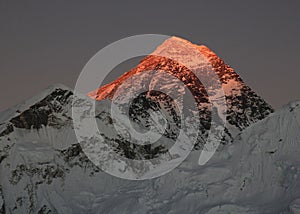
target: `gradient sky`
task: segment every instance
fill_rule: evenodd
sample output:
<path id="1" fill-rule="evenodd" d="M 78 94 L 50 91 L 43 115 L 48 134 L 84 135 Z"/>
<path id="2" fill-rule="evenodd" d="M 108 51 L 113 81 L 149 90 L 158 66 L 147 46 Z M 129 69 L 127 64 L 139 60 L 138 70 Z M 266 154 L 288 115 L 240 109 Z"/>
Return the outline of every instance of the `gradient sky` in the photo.
<path id="1" fill-rule="evenodd" d="M 0 111 L 16 104 L 38 93 L 51 84 L 60 83 L 73 87 L 81 70 L 90 58 L 103 47 L 115 41 L 131 35 L 151 33 L 180 36 L 194 43 L 207 45 L 236 70 L 247 84 L 273 106 L 277 108 L 293 100 L 300 99 L 300 71 L 299 67 L 300 51 L 300 15 L 299 11 L 300 1 L 296 0 L 287 1 L 269 0 L 251 0 L 243 1 L 239 0 L 171 1 L 121 1 L 111 0 L 106 2 L 102 1 L 84 1 L 80 0 L 64 1 L 57 0 L 41 1 L 26 1 L 0 0 L 0 99 Z"/>

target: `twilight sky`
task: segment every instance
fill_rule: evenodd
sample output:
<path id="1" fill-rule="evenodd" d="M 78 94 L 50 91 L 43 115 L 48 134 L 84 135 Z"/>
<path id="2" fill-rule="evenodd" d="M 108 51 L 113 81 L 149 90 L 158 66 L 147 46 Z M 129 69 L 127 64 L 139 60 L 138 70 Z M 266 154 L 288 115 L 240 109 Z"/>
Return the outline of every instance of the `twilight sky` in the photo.
<path id="1" fill-rule="evenodd" d="M 73 88 L 80 71 L 90 58 L 102 48 L 115 41 L 131 35 L 153 33 L 179 36 L 198 44 L 204 44 L 213 50 L 239 73 L 244 81 L 255 91 L 274 107 L 278 108 L 292 100 L 300 99 L 300 70 L 299 66 L 300 54 L 300 15 L 299 11 L 300 1 L 296 0 L 285 1 L 273 0 L 248 0 L 242 1 L 238 0 L 172 1 L 123 1 L 111 0 L 106 2 L 102 1 L 96 1 L 68 0 L 34 1 L 0 0 L 0 111 L 1 111 L 39 93 L 43 89 L 54 83 L 61 83 Z"/>

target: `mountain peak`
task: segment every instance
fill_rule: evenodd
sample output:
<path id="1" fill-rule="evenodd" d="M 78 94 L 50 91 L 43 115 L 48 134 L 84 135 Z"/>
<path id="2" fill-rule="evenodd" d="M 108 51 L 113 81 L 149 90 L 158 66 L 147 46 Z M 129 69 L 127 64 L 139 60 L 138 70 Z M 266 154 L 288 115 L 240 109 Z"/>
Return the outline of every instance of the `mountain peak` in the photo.
<path id="1" fill-rule="evenodd" d="M 166 40 L 160 45 L 149 55 L 143 59 L 141 61 L 136 67 L 125 73 L 114 81 L 88 94 L 91 98 L 99 100 L 107 99 L 107 98 L 111 99 L 115 91 L 119 85 L 131 76 L 138 73 L 148 70 L 155 70 L 159 69 L 172 74 L 180 72 L 182 77 L 183 75 L 185 79 L 190 79 L 189 76 L 193 75 L 191 70 L 188 69 L 193 68 L 198 68 L 206 65 L 212 67 L 220 77 L 221 81 L 227 79 L 224 77 L 224 71 L 232 73 L 233 69 L 228 66 L 212 51 L 207 47 L 203 45 L 196 45 L 185 39 L 174 36 Z M 223 73 L 218 71 L 218 68 L 222 68 Z M 231 77 L 235 77 L 238 75 L 234 75 Z M 184 62 L 186 64 L 180 64 Z"/>
<path id="2" fill-rule="evenodd" d="M 71 119 L 66 113 L 70 111 L 70 106 L 72 102 L 73 90 L 61 84 L 56 84 L 50 86 L 37 95 L 10 109 L 4 112 L 0 116 L 0 136 L 5 135 L 13 131 L 14 127 L 19 128 L 29 129 L 34 128 L 38 129 L 46 125 L 61 126 L 65 123 L 70 121 Z"/>
<path id="3" fill-rule="evenodd" d="M 200 51 L 200 53 L 209 58 L 218 56 L 213 52 L 213 51 L 206 46 L 205 45 L 201 45 L 195 44 L 187 40 L 176 36 L 173 36 L 163 42 L 162 44 L 157 47 L 155 51 L 150 55 L 153 55 L 158 54 L 168 49 L 172 49 L 174 51 L 178 51 L 176 52 L 182 53 L 183 50 L 190 50 L 190 51 L 194 49 L 196 51 Z"/>
<path id="4" fill-rule="evenodd" d="M 173 44 L 182 45 L 189 45 L 200 48 L 201 47 L 208 48 L 204 45 L 201 45 L 195 44 L 191 42 L 190 41 L 180 37 L 174 36 L 170 37 L 170 38 L 165 40 L 159 47 L 158 45 L 158 49 L 160 47 L 167 46 L 165 45 L 170 44 L 175 45 Z"/>
<path id="5" fill-rule="evenodd" d="M 170 38 L 165 40 L 159 47 L 158 45 L 158 48 L 166 45 L 170 43 L 173 45 L 177 43 L 179 46 L 179 44 L 183 45 L 181 44 L 192 45 L 196 45 L 191 42 L 187 40 L 176 36 L 173 36 L 171 37 Z M 196 46 L 198 46 L 197 44 Z"/>
<path id="6" fill-rule="evenodd" d="M 72 92 L 73 90 L 70 88 L 62 84 L 58 83 L 49 86 L 36 95 L 18 104 L 13 107 L 2 112 L 1 111 L 0 120 L 1 123 L 6 121 L 20 114 L 20 112 L 23 112 L 27 110 L 31 107 L 45 99 L 56 91 Z"/>
<path id="7" fill-rule="evenodd" d="M 134 68 L 122 75 L 114 81 L 88 94 L 91 98 L 98 100 L 114 99 L 115 92 L 122 90 L 119 95 L 131 92 L 140 87 L 140 80 L 136 82 L 126 83 L 129 78 L 137 74 L 141 74 L 152 85 L 158 85 L 163 83 L 163 87 L 176 90 L 174 87 L 175 82 L 169 79 L 160 79 L 153 76 L 149 75 L 144 71 L 149 71 L 154 70 L 158 72 L 165 72 L 170 74 L 184 83 L 190 90 L 194 96 L 199 108 L 203 110 L 202 106 L 207 106 L 209 103 L 206 90 L 199 79 L 188 67 L 194 68 L 198 71 L 206 70 L 207 66 L 215 71 L 219 78 L 225 94 L 227 105 L 227 122 L 240 130 L 248 126 L 252 123 L 265 117 L 273 111 L 272 107 L 268 104 L 245 84 L 241 78 L 236 72 L 211 50 L 207 47 L 203 45 L 197 45 L 179 37 L 173 36 L 166 40 L 160 45 L 155 50 L 152 54 L 146 57 Z M 181 61 L 187 62 L 189 67 L 179 63 Z M 177 93 L 183 93 L 179 91 Z"/>
<path id="8" fill-rule="evenodd" d="M 187 57 L 191 59 L 195 59 L 196 61 L 194 62 L 199 63 L 199 59 L 203 58 L 202 52 L 200 51 L 207 51 L 209 50 L 206 46 L 202 45 L 198 45 L 194 44 L 189 41 L 178 37 L 174 36 L 167 39 L 160 45 L 159 45 L 151 55 L 153 55 L 162 56 L 167 58 L 171 58 L 175 61 L 184 57 Z M 180 60 L 183 61 L 188 61 L 186 60 Z M 190 57 L 193 56 L 195 57 Z"/>

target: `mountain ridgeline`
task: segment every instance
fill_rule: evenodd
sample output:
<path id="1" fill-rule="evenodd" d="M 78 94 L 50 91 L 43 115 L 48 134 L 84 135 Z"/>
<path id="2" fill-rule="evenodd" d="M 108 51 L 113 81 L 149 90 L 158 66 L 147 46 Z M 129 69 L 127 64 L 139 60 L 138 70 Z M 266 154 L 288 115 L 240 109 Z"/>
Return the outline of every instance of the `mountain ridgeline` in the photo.
<path id="1" fill-rule="evenodd" d="M 238 166 L 230 162 L 232 153 L 230 149 L 234 146 L 236 140 L 247 127 L 269 116 L 273 111 L 272 107 L 247 86 L 233 69 L 207 47 L 195 45 L 185 40 L 176 37 L 172 37 L 159 46 L 152 54 L 146 57 L 133 69 L 125 73 L 114 81 L 88 94 L 84 99 L 76 97 L 72 90 L 62 85 L 56 85 L 49 88 L 32 98 L 0 114 L 0 213 L 121 213 L 168 213 L 193 213 L 213 209 L 218 204 L 226 204 L 229 200 L 217 195 L 231 185 L 234 189 L 232 194 L 227 194 L 234 201 L 239 196 L 243 194 L 248 182 L 240 179 L 252 177 L 246 173 L 238 176 L 237 170 Z M 129 159 L 144 160 L 150 160 L 161 154 L 166 154 L 171 145 L 162 145 L 158 142 L 150 145 L 138 145 L 123 138 L 115 129 L 110 109 L 112 100 L 117 99 L 114 95 L 124 96 L 138 88 L 141 84 L 162 86 L 177 94 L 186 93 L 176 86 L 179 79 L 190 91 L 197 105 L 200 121 L 200 133 L 198 142 L 187 160 L 177 169 L 162 177 L 137 183 L 116 178 L 103 172 L 100 167 L 95 166 L 84 153 L 75 135 L 72 117 L 72 105 L 76 100 L 76 105 L 83 106 L 97 99 L 96 121 L 102 136 L 115 151 Z M 195 168 L 194 160 L 199 154 L 210 127 L 211 117 L 211 108 L 207 90 L 198 78 L 190 69 L 176 61 L 161 55 L 170 55 L 176 60 L 187 54 L 186 46 L 191 46 L 197 50 L 210 65 L 218 76 L 225 94 L 227 108 L 226 113 L 227 122 L 222 151 L 218 151 L 219 157 L 214 158 L 211 165 Z M 175 141 L 181 128 L 181 122 L 178 107 L 167 93 L 153 90 L 140 94 L 134 98 L 128 109 L 131 124 L 147 129 L 151 124 L 151 111 L 162 111 L 168 124 L 162 138 Z M 164 79 L 164 75 L 156 77 L 149 74 L 148 70 L 155 70 L 159 72 L 171 74 L 175 79 Z M 140 79 L 129 84 L 127 80 L 136 76 Z M 208 65 L 199 62 L 199 70 L 204 70 L 202 66 Z M 240 149 L 239 154 L 243 152 L 247 155 L 251 152 Z M 190 203 L 188 211 L 181 209 Z M 244 210 L 244 208 L 234 207 L 229 209 Z M 225 166 L 218 165 L 220 160 Z M 217 179 L 216 172 L 221 180 Z M 229 177 L 231 171 L 233 177 Z M 226 182 L 223 186 L 218 186 Z M 208 177 L 203 176 L 207 173 Z"/>

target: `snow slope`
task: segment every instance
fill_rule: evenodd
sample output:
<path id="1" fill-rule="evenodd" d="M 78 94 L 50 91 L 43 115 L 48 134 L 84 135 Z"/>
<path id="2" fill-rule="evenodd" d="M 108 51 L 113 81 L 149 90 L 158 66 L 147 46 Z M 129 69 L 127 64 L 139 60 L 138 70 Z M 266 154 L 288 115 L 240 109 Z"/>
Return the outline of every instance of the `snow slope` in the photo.
<path id="1" fill-rule="evenodd" d="M 36 114 L 43 113 L 45 108 L 50 115 L 48 118 L 51 123 L 40 124 L 32 123 L 39 128 L 27 127 L 28 121 L 23 117 L 10 113 L 21 120 L 14 120 L 13 131 L 4 133 L 0 138 L 1 153 L 0 158 L 0 209 L 2 213 L 299 213 L 299 204 L 300 196 L 299 179 L 300 165 L 299 161 L 300 139 L 299 129 L 300 119 L 300 102 L 291 103 L 265 119 L 245 129 L 232 144 L 225 146 L 204 166 L 200 166 L 196 163 L 199 156 L 199 151 L 193 151 L 187 159 L 178 168 L 163 176 L 155 179 L 143 181 L 130 181 L 117 178 L 103 172 L 89 161 L 82 151 L 75 138 L 72 131 L 72 124 L 68 122 L 67 110 L 58 106 L 67 106 L 71 98 L 67 90 L 55 86 L 50 91 L 34 99 L 35 105 L 25 105 L 35 110 Z M 109 119 L 105 120 L 105 111 L 103 111 L 101 122 L 109 124 Z M 40 105 L 46 101 L 51 102 L 46 105 Z M 24 106 L 23 112 L 29 111 Z M 53 111 L 48 111 L 51 105 Z M 6 124 L 9 120 L 1 122 Z"/>

